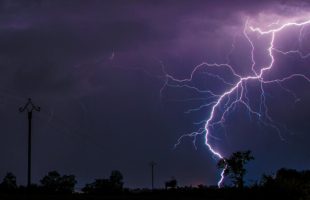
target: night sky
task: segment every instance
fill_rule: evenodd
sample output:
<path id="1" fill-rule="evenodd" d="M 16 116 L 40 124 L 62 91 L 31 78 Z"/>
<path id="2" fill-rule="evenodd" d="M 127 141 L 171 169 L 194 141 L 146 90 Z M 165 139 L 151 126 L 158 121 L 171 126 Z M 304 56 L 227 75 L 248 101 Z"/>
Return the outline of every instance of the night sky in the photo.
<path id="1" fill-rule="evenodd" d="M 247 20 L 255 26 L 264 27 L 278 20 L 309 19 L 310 3 L 306 0 L 262 0 L 258 1 L 240 0 L 143 1 L 129 0 L 117 1 L 64 1 L 46 0 L 18 1 L 2 0 L 0 7 L 0 178 L 10 171 L 16 175 L 19 184 L 26 184 L 27 160 L 27 114 L 18 112 L 18 108 L 26 103 L 29 96 L 42 110 L 38 113 L 34 113 L 33 126 L 33 182 L 37 183 L 48 171 L 56 170 L 63 174 L 76 174 L 79 187 L 98 178 L 107 178 L 112 170 L 117 169 L 124 174 L 125 187 L 151 187 L 150 161 L 155 161 L 155 187 L 164 187 L 163 182 L 175 176 L 180 186 L 201 184 L 216 185 L 220 172 L 216 167 L 217 161 L 204 144 L 204 135 L 199 135 L 196 139 L 197 150 L 193 144 L 193 138 L 184 138 L 178 146 L 173 148 L 181 135 L 198 130 L 202 126 L 193 123 L 205 120 L 211 112 L 208 108 L 186 114 L 187 110 L 204 104 L 207 96 L 185 88 L 170 87 L 164 83 L 174 85 L 173 81 L 167 79 L 167 74 L 179 79 L 187 79 L 195 66 L 203 62 L 215 63 L 230 63 L 237 72 L 244 75 L 248 73 L 251 47 L 242 33 Z M 211 142 L 225 157 L 238 150 L 252 150 L 255 160 L 248 164 L 247 183 L 252 183 L 260 178 L 263 173 L 271 174 L 281 167 L 300 169 L 310 169 L 310 122 L 310 83 L 300 77 L 278 84 L 265 85 L 265 96 L 270 115 L 279 129 L 281 135 L 273 128 L 262 124 L 240 104 L 230 112 L 222 126 L 213 128 Z M 274 69 L 266 75 L 266 79 L 282 78 L 295 73 L 310 77 L 310 57 L 302 59 L 296 54 L 284 55 L 276 52 Z M 280 34 L 275 44 L 277 48 L 285 51 L 298 49 L 305 55 L 310 52 L 310 25 L 303 27 L 300 43 L 300 28 L 289 29 Z M 191 86 L 222 92 L 227 88 L 217 78 L 199 72 Z M 266 64 L 266 41 L 263 37 L 257 39 L 258 49 L 256 60 L 261 65 Z M 257 109 L 260 96 L 257 83 L 251 82 L 248 87 L 248 97 Z M 211 71 L 205 72 L 224 76 L 225 80 L 235 81 L 224 71 Z"/>

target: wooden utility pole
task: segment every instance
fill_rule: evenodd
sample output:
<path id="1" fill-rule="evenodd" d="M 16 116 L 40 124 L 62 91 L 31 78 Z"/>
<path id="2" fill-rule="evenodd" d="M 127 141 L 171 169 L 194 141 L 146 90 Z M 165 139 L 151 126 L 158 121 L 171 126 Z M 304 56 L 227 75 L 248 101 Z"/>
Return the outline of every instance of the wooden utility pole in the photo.
<path id="1" fill-rule="evenodd" d="M 19 108 L 20 113 L 21 112 L 25 112 L 23 111 L 27 110 L 28 116 L 28 161 L 27 178 L 27 187 L 29 188 L 31 185 L 31 133 L 32 129 L 31 124 L 32 126 L 32 111 L 40 111 L 40 107 L 35 106 L 32 102 L 31 99 L 32 98 L 29 98 L 27 103 L 22 107 Z"/>
<path id="2" fill-rule="evenodd" d="M 156 164 L 156 163 L 152 161 L 151 163 L 150 161 L 151 171 L 151 187 L 153 191 L 154 188 L 154 168 Z"/>

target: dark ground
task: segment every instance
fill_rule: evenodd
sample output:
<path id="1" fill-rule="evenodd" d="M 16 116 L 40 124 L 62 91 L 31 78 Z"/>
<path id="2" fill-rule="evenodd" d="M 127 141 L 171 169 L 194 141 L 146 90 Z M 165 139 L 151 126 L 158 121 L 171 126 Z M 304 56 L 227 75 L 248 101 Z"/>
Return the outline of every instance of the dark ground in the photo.
<path id="1" fill-rule="evenodd" d="M 149 190 L 143 191 L 132 191 L 124 192 L 117 194 L 68 194 L 64 195 L 60 194 L 29 194 L 31 195 L 23 194 L 4 194 L 0 195 L 0 199 L 7 200 L 21 200 L 25 199 L 38 200 L 44 199 L 45 200 L 59 199 L 74 200 L 96 200 L 105 199 L 118 200 L 129 199 L 140 200 L 144 199 L 148 200 L 163 199 L 179 199 L 183 200 L 192 199 L 198 200 L 202 199 L 207 200 L 207 199 L 214 200 L 239 199 L 288 199 L 292 200 L 296 199 L 310 199 L 310 195 L 303 195 L 296 193 L 292 191 L 283 190 L 272 190 L 257 188 L 255 189 L 251 188 L 241 190 L 237 189 L 230 188 L 222 189 L 209 189 L 187 188 L 188 189 L 181 188 L 183 189 L 167 190 L 157 190 L 153 192 Z"/>

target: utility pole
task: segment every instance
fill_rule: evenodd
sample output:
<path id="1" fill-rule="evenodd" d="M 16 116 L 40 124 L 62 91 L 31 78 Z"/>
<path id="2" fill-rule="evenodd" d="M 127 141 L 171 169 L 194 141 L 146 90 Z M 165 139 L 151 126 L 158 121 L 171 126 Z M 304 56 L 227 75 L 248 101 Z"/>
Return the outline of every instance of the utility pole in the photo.
<path id="1" fill-rule="evenodd" d="M 32 102 L 31 99 L 32 98 L 29 98 L 27 103 L 22 107 L 19 108 L 20 113 L 21 112 L 24 112 L 26 110 L 28 114 L 28 158 L 27 181 L 27 187 L 29 188 L 31 185 L 31 135 L 32 115 L 32 111 L 40 111 L 40 107 L 35 106 Z"/>
<path id="2" fill-rule="evenodd" d="M 150 161 L 151 171 L 151 187 L 153 191 L 154 188 L 154 169 L 155 165 L 157 165 L 153 160 L 151 163 Z"/>

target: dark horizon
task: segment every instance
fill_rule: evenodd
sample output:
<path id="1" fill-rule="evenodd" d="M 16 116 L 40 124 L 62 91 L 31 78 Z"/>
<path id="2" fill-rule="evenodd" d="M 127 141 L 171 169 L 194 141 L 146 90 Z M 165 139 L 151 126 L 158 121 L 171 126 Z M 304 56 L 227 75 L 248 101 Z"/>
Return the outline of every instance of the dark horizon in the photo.
<path id="1" fill-rule="evenodd" d="M 195 148 L 192 138 L 184 137 L 176 147 L 182 135 L 198 131 L 209 116 L 211 111 L 209 107 L 193 112 L 186 112 L 213 101 L 208 92 L 202 93 L 196 90 L 211 90 L 221 95 L 238 80 L 227 68 L 219 69 L 202 68 L 194 72 L 192 81 L 185 84 L 180 80 L 188 79 L 196 66 L 202 63 L 229 63 L 237 74 L 244 76 L 251 74 L 251 47 L 244 33 L 247 22 L 250 40 L 256 44 L 254 72 L 271 62 L 268 54 L 269 36 L 261 36 L 257 33 L 250 33 L 250 26 L 269 29 L 283 23 L 309 20 L 310 3 L 305 0 L 286 1 L 276 0 L 248 1 L 244 0 L 192 1 L 144 1 L 140 0 L 126 1 L 91 1 L 13 0 L 0 0 L 0 156 L 1 160 L 0 177 L 11 171 L 17 176 L 19 184 L 25 185 L 27 180 L 27 113 L 19 113 L 18 109 L 31 97 L 35 105 L 41 106 L 41 112 L 33 114 L 32 155 L 32 182 L 37 183 L 48 171 L 56 170 L 63 174 L 75 174 L 79 181 L 77 186 L 92 182 L 95 178 L 106 178 L 112 170 L 120 170 L 124 176 L 125 188 L 151 188 L 151 169 L 149 165 L 151 161 L 158 163 L 155 167 L 155 187 L 159 187 L 172 177 L 177 178 L 179 186 L 216 185 L 221 175 L 216 165 L 218 160 L 205 145 L 204 134 L 197 135 Z M 310 25 L 289 28 L 278 33 L 273 50 L 275 61 L 273 69 L 263 77 L 265 81 L 285 78 L 293 74 L 304 75 L 284 82 L 264 85 L 264 97 L 271 120 L 266 116 L 260 93 L 260 84 L 252 80 L 247 83 L 246 103 L 262 116 L 250 112 L 241 102 L 225 116 L 225 123 L 211 128 L 209 140 L 213 148 L 225 157 L 236 151 L 251 150 L 255 158 L 247 167 L 246 184 L 251 184 L 260 179 L 263 173 L 272 174 L 282 167 L 305 170 L 310 168 L 309 133 L 310 125 L 307 121 L 310 117 L 310 67 Z M 217 109 L 216 120 L 222 119 L 219 112 L 226 109 L 223 102 L 222 107 Z M 288 55 L 284 52 L 299 50 Z"/>

